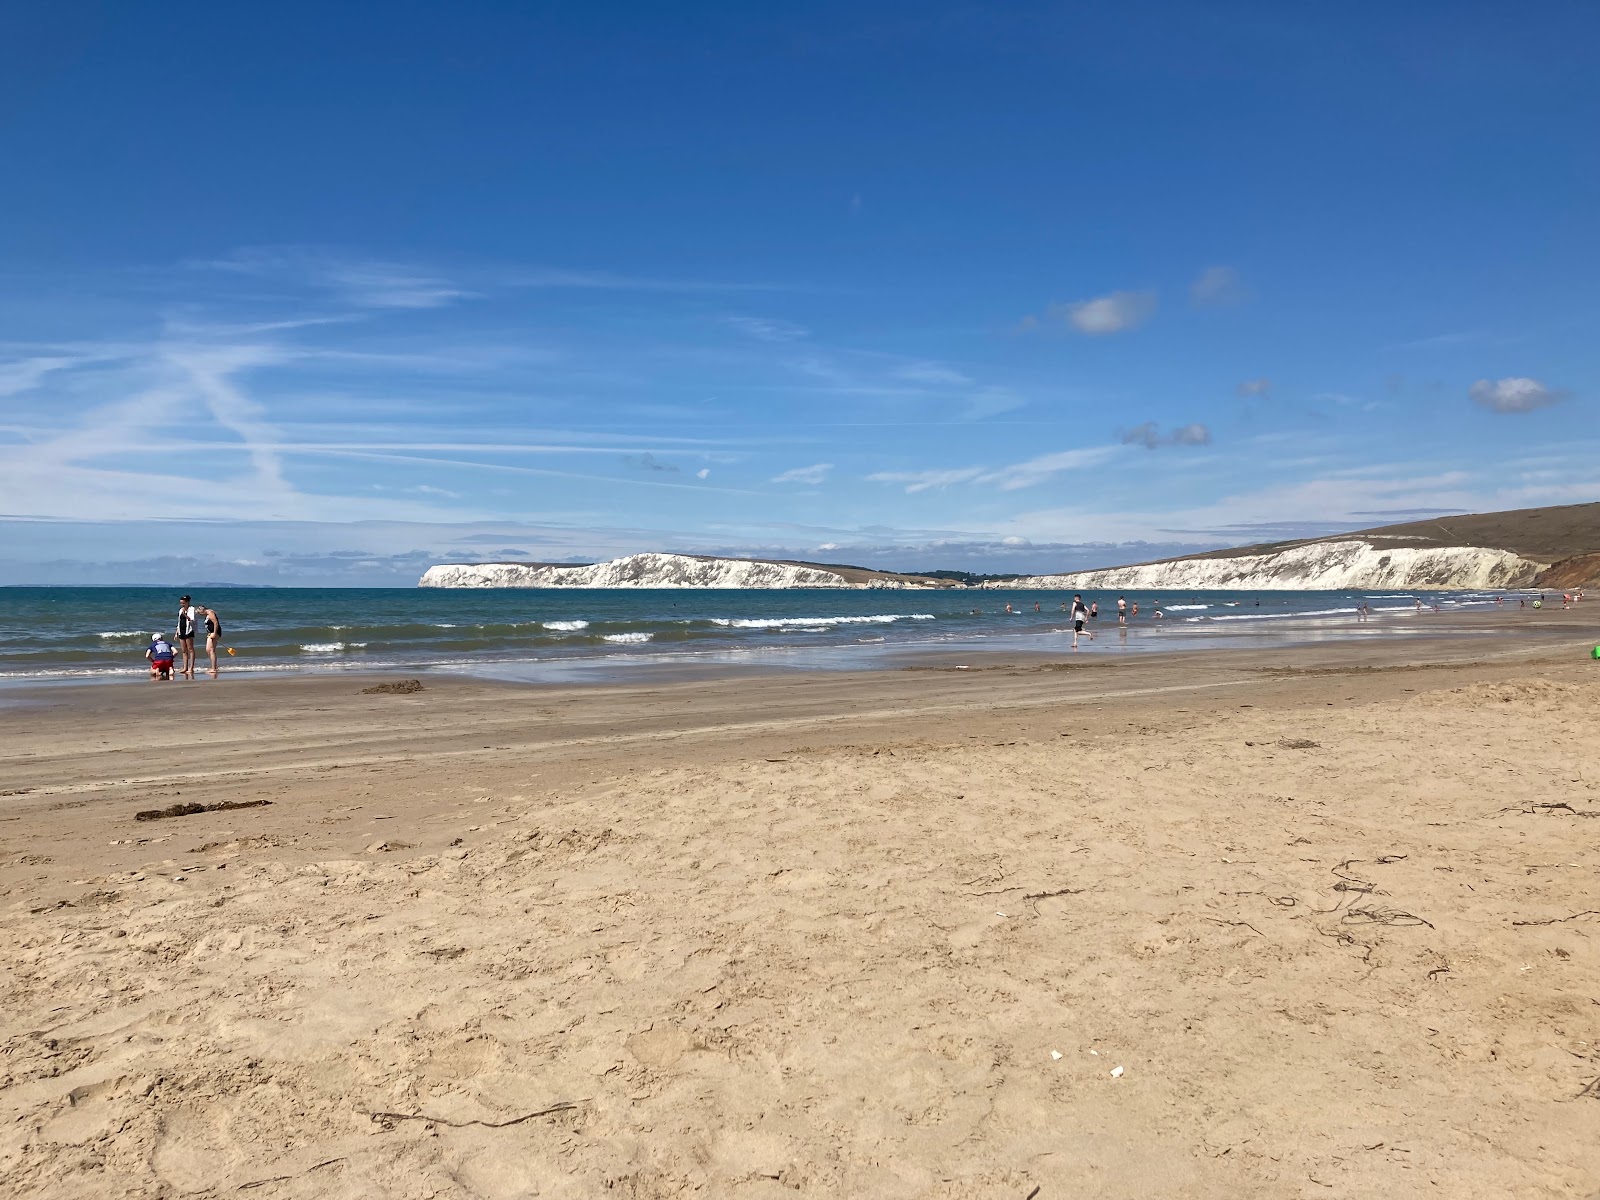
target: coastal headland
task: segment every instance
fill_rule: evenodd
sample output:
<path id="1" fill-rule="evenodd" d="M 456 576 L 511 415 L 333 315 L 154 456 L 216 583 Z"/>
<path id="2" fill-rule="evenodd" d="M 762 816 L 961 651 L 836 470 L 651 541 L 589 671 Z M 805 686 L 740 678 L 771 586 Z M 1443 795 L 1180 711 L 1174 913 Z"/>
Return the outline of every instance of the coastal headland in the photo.
<path id="1" fill-rule="evenodd" d="M 430 566 L 418 582 L 423 587 L 554 588 L 820 588 L 915 589 L 961 587 L 1058 590 L 1107 589 L 1294 591 L 1384 589 L 1430 590 L 1600 587 L 1600 502 L 1454 516 L 1380 527 L 1327 537 L 1239 547 L 1126 566 L 1036 575 L 974 576 L 963 572 L 899 573 L 832 564 L 650 552 L 599 563 L 465 563 Z"/>
<path id="2" fill-rule="evenodd" d="M 1600 1021 L 1593 818 L 1599 811 L 1600 665 L 1586 656 L 1597 633 L 1580 608 L 1541 613 L 1537 634 L 1506 612 L 1448 616 L 1457 636 L 1068 662 L 1043 654 L 858 673 L 697 675 L 599 687 L 519 687 L 430 675 L 418 690 L 369 691 L 394 677 L 294 677 L 166 689 L 134 684 L 9 692 L 0 762 L 0 899 L 6 932 L 0 981 L 0 1178 L 16 1196 L 625 1196 L 1183 1197 L 1589 1195 L 1600 1180 Z"/>

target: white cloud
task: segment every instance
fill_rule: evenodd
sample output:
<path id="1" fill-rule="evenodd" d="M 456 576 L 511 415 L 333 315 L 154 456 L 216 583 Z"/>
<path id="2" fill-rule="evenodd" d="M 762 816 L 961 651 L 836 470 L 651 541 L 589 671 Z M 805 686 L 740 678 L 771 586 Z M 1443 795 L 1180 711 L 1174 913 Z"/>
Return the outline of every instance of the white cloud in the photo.
<path id="1" fill-rule="evenodd" d="M 1242 398 L 1263 397 L 1269 394 L 1272 386 L 1271 380 L 1265 377 L 1243 380 L 1237 385 L 1236 392 L 1238 396 Z"/>
<path id="2" fill-rule="evenodd" d="M 1242 303 L 1249 295 L 1234 268 L 1225 266 L 1212 266 L 1205 269 L 1190 286 L 1190 300 L 1195 307 L 1208 308 L 1224 307 Z"/>
<path id="3" fill-rule="evenodd" d="M 1107 461 L 1119 451 L 1117 446 L 1101 446 L 1057 452 L 996 469 L 979 466 L 960 468 L 875 473 L 866 477 L 868 481 L 901 484 L 908 495 L 965 483 L 992 485 L 1003 491 L 1012 491 L 1037 485 L 1062 472 L 1087 468 Z"/>
<path id="4" fill-rule="evenodd" d="M 711 472 L 709 468 L 703 468 L 695 473 L 696 478 L 699 479 L 704 480 L 708 478 Z"/>
<path id="5" fill-rule="evenodd" d="M 1475 382 L 1468 391 L 1471 399 L 1482 407 L 1501 413 L 1524 413 L 1555 404 L 1566 398 L 1567 392 L 1550 388 L 1535 379 L 1521 377 L 1509 377 L 1494 381 L 1483 379 Z"/>
<path id="6" fill-rule="evenodd" d="M 1144 323 L 1157 309 L 1157 295 L 1152 291 L 1116 291 L 1105 296 L 1051 307 L 1051 315 L 1061 318 L 1079 332 L 1091 336 L 1101 336 L 1130 330 Z"/>
<path id="7" fill-rule="evenodd" d="M 833 467 L 832 463 L 818 463 L 810 466 L 792 469 L 775 476 L 771 482 L 776 483 L 798 483 L 810 485 L 822 484 Z"/>

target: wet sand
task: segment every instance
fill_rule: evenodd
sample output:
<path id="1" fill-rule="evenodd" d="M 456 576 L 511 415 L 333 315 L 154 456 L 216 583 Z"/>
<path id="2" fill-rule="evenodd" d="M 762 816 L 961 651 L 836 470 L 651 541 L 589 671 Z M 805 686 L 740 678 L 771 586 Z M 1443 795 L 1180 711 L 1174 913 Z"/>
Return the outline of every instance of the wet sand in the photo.
<path id="1" fill-rule="evenodd" d="M 1508 613 L 1475 620 L 1479 636 L 1166 655 L 929 662 L 907 671 L 685 677 L 631 686 L 526 687 L 426 676 L 422 693 L 367 695 L 358 676 L 40 689 L 8 693 L 0 742 L 0 1177 L 8 1194 L 48 1196 L 1030 1196 L 1586 1196 L 1600 1190 L 1600 902 L 1596 902 L 1600 665 L 1583 656 L 1597 634 L 1577 613 L 1545 612 L 1535 635 Z M 264 801 L 266 805 L 139 822 L 144 809 Z"/>

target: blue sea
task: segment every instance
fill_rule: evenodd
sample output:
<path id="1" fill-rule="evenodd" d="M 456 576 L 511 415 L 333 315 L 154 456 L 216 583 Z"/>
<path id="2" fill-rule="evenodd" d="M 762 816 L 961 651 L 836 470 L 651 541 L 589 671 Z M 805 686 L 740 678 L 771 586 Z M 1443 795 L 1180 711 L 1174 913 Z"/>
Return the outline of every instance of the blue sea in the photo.
<path id="1" fill-rule="evenodd" d="M 184 587 L 223 618 L 226 644 L 236 652 L 221 659 L 225 674 L 355 670 L 450 671 L 513 679 L 625 677 L 651 666 L 713 663 L 820 668 L 869 667 L 931 651 L 1061 651 L 1071 641 L 1064 594 L 1018 590 L 861 590 L 281 589 Z M 1336 638 L 1392 636 L 1428 631 L 1409 592 L 1298 592 L 1162 594 L 1125 593 L 1141 610 L 1124 633 L 1115 622 L 1115 593 L 1085 595 L 1102 609 L 1082 653 L 1110 654 L 1222 644 L 1304 642 Z M 180 589 L 137 587 L 0 587 L 0 682 L 103 680 L 141 676 L 151 632 L 173 632 Z M 1429 611 L 1492 607 L 1493 593 L 1421 593 Z M 1358 624 L 1354 610 L 1365 599 L 1374 620 Z M 1165 619 L 1152 618 L 1159 602 Z"/>

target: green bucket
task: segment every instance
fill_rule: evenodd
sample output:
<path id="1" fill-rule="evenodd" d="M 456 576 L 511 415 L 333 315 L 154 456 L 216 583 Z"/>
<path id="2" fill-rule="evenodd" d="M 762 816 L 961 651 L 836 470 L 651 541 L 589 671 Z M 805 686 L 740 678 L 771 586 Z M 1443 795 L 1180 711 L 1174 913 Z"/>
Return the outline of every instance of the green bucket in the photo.
<path id="1" fill-rule="evenodd" d="M 1596 645 L 1593 649 L 1592 653 L 1592 657 L 1597 660 L 1600 660 L 1600 645 Z"/>

